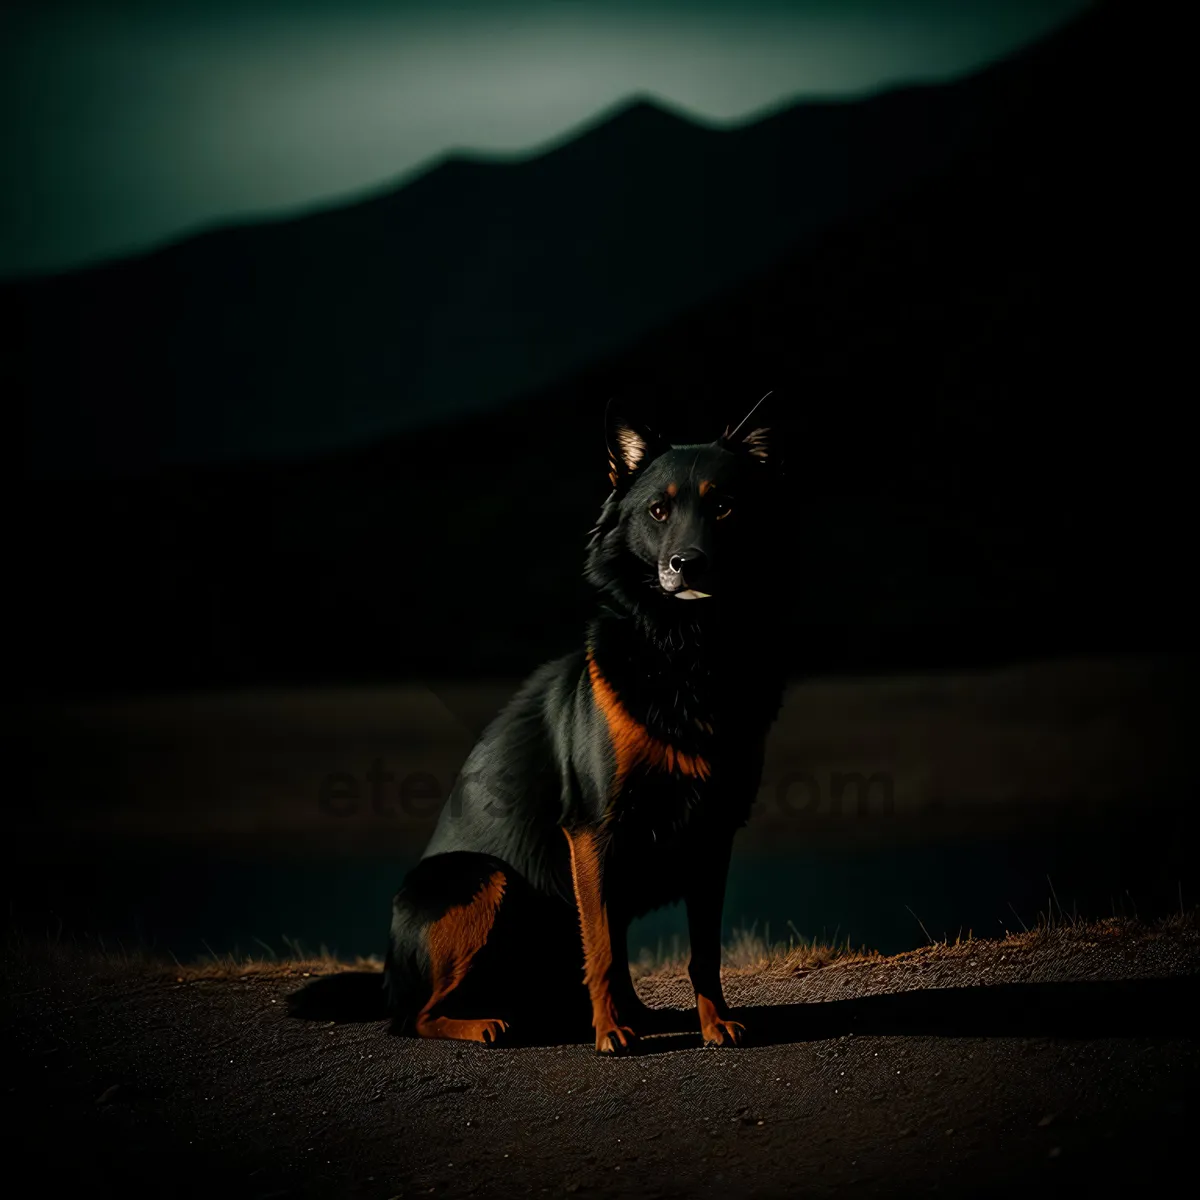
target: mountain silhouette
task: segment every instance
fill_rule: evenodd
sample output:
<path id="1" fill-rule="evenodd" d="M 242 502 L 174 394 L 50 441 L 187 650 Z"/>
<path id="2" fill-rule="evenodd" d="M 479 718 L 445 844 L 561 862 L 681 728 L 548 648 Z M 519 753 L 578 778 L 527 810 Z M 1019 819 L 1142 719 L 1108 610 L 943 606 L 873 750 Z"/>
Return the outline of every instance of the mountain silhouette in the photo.
<path id="1" fill-rule="evenodd" d="M 1190 540 L 1187 441 L 1176 430 L 1183 341 L 1165 273 L 1177 260 L 1190 219 L 1183 186 L 1175 84 L 1155 58 L 1172 29 L 1156 6 L 1101 4 L 1049 40 L 964 82 L 864 101 L 878 132 L 884 112 L 952 122 L 910 136 L 936 148 L 902 185 L 816 217 L 771 261 L 706 298 L 697 290 L 666 313 L 653 238 L 625 216 L 637 257 L 608 265 L 598 253 L 588 278 L 606 280 L 603 296 L 543 293 L 558 245 L 549 230 L 569 229 L 575 262 L 602 204 L 546 228 L 546 244 L 522 275 L 520 258 L 482 262 L 460 253 L 456 280 L 507 279 L 488 299 L 525 329 L 599 321 L 612 348 L 570 354 L 539 384 L 534 338 L 510 348 L 532 382 L 507 402 L 497 387 L 469 396 L 442 356 L 491 361 L 478 343 L 432 333 L 419 371 L 403 354 L 384 354 L 389 328 L 420 307 L 380 255 L 376 274 L 367 227 L 389 227 L 385 212 L 438 210 L 439 229 L 480 210 L 459 180 L 557 176 L 565 154 L 611 162 L 611 146 L 629 147 L 631 128 L 646 132 L 640 159 L 648 163 L 661 140 L 744 147 L 812 120 L 831 155 L 860 129 L 857 104 L 790 111 L 733 134 L 713 134 L 641 106 L 538 161 L 514 168 L 451 164 L 397 195 L 321 217 L 214 234 L 139 261 L 22 290 L 11 330 L 33 316 L 36 371 L 78 394 L 61 402 L 39 389 L 44 446 L 73 444 L 47 465 L 77 468 L 121 461 L 129 478 L 41 484 L 23 497 L 28 605 L 21 629 L 46 650 L 32 681 L 40 687 L 100 688 L 328 678 L 442 677 L 523 671 L 579 637 L 579 571 L 585 534 L 606 491 L 601 415 L 615 393 L 636 404 L 678 441 L 712 437 L 770 388 L 797 508 L 782 516 L 779 555 L 754 586 L 787 588 L 795 621 L 777 645 L 797 670 L 891 669 L 994 661 L 1043 654 L 1178 648 L 1193 635 L 1184 578 Z M 292 460 L 262 454 L 253 462 L 162 469 L 164 450 L 185 445 L 211 392 L 203 448 L 249 451 L 243 435 L 277 404 L 281 433 L 293 427 L 280 382 L 296 389 L 297 405 L 336 400 L 361 416 L 361 399 L 390 395 L 406 419 L 404 379 L 425 379 L 452 419 Z M 313 356 L 281 354 L 254 317 L 265 288 L 295 320 L 260 316 L 272 329 L 311 330 Z M 346 241 L 311 233 L 323 224 L 361 231 L 330 304 L 307 313 Z M 604 322 L 618 294 L 650 327 L 624 341 Z M 671 244 L 708 252 L 699 231 L 715 228 L 715 207 L 679 214 L 688 239 Z M 436 280 L 442 247 L 404 237 L 423 265 L 411 277 Z M 191 308 L 213 296 L 192 279 L 222 279 L 216 323 L 199 323 Z M 133 285 L 157 272 L 172 282 L 171 305 L 156 305 Z M 750 270 L 740 253 L 759 235 L 712 250 L 731 275 Z M 93 406 L 88 444 L 68 412 Z M 640 197 L 660 230 L 671 208 Z M 279 276 L 260 264 L 274 263 L 297 285 L 277 291 Z M 290 249 L 302 241 L 320 247 L 309 260 Z M 711 170 L 682 149 L 672 160 Z"/>
<path id="2" fill-rule="evenodd" d="M 640 97 L 565 144 L 522 162 L 447 160 L 401 189 L 300 218 L 213 230 L 134 260 L 11 288 L 30 362 L 27 396 L 33 409 L 31 463 L 47 475 L 144 472 L 161 466 L 312 455 L 496 406 L 600 361 L 670 319 L 769 268 L 784 253 L 913 185 L 996 118 L 997 87 L 967 81 L 958 87 L 914 87 L 855 102 L 804 103 L 734 129 L 705 128 Z"/>

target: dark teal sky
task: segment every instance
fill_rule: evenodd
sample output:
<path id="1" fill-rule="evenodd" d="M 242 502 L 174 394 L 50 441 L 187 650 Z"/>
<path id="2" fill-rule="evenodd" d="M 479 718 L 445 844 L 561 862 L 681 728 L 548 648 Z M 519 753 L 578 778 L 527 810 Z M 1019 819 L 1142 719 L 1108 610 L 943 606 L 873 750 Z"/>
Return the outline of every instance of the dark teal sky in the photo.
<path id="1" fill-rule="evenodd" d="M 856 95 L 903 82 L 941 80 L 960 75 L 1043 34 L 1086 6 L 1086 0 L 802 0 L 787 4 L 745 0 L 741 4 L 498 0 L 486 4 L 372 3 L 353 0 L 175 0 L 74 4 L 40 0 L 6 5 L 0 20 L 0 138 L 6 182 L 0 196 L 0 277 L 58 270 L 138 250 L 210 223 L 294 212 L 402 180 L 453 149 L 508 155 L 531 152 L 564 136 L 632 94 L 647 93 L 710 123 L 738 122 L 794 98 Z"/>

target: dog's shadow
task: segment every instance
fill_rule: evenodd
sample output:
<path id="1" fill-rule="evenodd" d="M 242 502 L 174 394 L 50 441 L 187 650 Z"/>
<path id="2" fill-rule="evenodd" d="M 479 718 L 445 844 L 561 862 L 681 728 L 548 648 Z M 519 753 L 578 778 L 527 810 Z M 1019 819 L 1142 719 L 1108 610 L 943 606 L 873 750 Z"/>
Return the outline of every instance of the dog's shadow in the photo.
<path id="1" fill-rule="evenodd" d="M 1180 977 L 1123 981 L 1091 981 L 1056 983 L 1022 983 L 914 990 L 841 1000 L 801 1004 L 750 1006 L 736 1010 L 732 1016 L 746 1025 L 746 1045 L 782 1045 L 827 1040 L 843 1036 L 958 1037 L 1002 1037 L 1088 1039 L 1115 1037 L 1193 1037 L 1200 1029 L 1200 977 Z M 695 1014 L 676 1012 L 655 1018 L 655 1028 L 643 1043 L 644 1053 L 657 1053 L 699 1045 L 699 1034 L 678 1033 L 680 1017 L 695 1020 Z"/>
<path id="2" fill-rule="evenodd" d="M 1117 981 L 1089 981 L 1054 983 L 1018 983 L 914 990 L 842 1000 L 736 1008 L 732 1016 L 745 1025 L 747 1046 L 770 1046 L 828 1040 L 843 1036 L 1005 1037 L 1087 1039 L 1115 1037 L 1194 1037 L 1200 1029 L 1200 976 Z M 385 1016 L 378 1009 L 379 976 L 348 974 L 315 981 L 289 999 L 294 1016 L 345 1021 L 377 1020 Z M 695 1010 L 649 1009 L 633 1024 L 643 1036 L 636 1045 L 638 1054 L 657 1054 L 701 1046 Z M 542 1018 L 533 1027 L 514 1024 L 505 1046 L 544 1046 L 591 1042 L 590 1028 Z M 357 1006 L 344 1004 L 355 994 L 362 1000 Z"/>

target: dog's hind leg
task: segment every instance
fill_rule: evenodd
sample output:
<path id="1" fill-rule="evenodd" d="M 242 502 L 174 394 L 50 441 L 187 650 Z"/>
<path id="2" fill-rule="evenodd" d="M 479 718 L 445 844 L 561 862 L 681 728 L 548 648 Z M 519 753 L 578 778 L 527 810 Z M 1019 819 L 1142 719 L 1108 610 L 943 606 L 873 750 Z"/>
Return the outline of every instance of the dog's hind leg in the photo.
<path id="1" fill-rule="evenodd" d="M 509 873 L 500 861 L 484 855 L 453 853 L 425 859 L 410 873 L 394 901 L 391 950 L 389 954 L 389 995 L 395 1011 L 407 1009 L 414 1031 L 421 1037 L 465 1040 L 493 1044 L 508 1028 L 501 1016 L 466 1017 L 463 1012 L 464 994 L 495 927 L 509 882 Z M 471 988 L 476 997 L 481 989 Z"/>
<path id="2" fill-rule="evenodd" d="M 504 895 L 506 876 L 501 870 L 491 873 L 472 899 L 465 904 L 451 908 L 428 928 L 428 934 L 432 993 L 416 1019 L 416 1031 L 420 1036 L 474 1041 L 493 1044 L 508 1027 L 500 1018 L 464 1019 L 444 1015 L 444 1009 L 451 996 L 464 982 L 476 957 L 483 949 L 493 928 Z"/>

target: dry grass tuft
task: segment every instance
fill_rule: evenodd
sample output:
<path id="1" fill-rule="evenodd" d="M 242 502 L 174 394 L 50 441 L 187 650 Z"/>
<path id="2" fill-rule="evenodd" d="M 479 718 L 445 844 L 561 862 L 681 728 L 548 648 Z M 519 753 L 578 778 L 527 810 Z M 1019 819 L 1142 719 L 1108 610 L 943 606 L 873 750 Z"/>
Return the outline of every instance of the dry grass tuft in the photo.
<path id="1" fill-rule="evenodd" d="M 276 980 L 302 978 L 350 972 L 382 971 L 383 961 L 375 956 L 344 961 L 322 947 L 316 953 L 308 951 L 297 941 L 285 939 L 287 950 L 281 956 L 264 943 L 262 955 L 211 952 L 187 963 L 143 946 L 130 947 L 119 941 L 109 942 L 101 938 L 70 938 L 52 930 L 43 939 L 24 933 L 10 935 L 6 945 L 6 956 L 11 962 L 67 966 L 78 969 L 82 963 L 93 979 L 125 979 L 137 975 L 149 981 L 184 982 L 239 979 Z"/>
<path id="2" fill-rule="evenodd" d="M 900 963 L 971 956 L 985 947 L 1000 947 L 1007 951 L 1086 944 L 1122 939 L 1153 940 L 1157 938 L 1200 935 L 1200 910 L 1182 911 L 1152 923 L 1129 917 L 1113 917 L 1091 922 L 1075 915 L 1059 914 L 1040 915 L 1032 928 L 1006 932 L 1003 938 L 976 938 L 971 930 L 952 939 L 932 940 L 927 945 L 887 957 L 867 947 L 855 947 L 848 942 L 830 943 L 802 938 L 793 928 L 787 941 L 774 941 L 759 935 L 753 926 L 748 930 L 736 930 L 722 952 L 724 973 L 799 975 L 833 965 Z M 687 945 L 673 944 L 669 952 L 645 950 L 633 966 L 634 977 L 677 976 L 686 972 L 688 957 Z"/>
<path id="3" fill-rule="evenodd" d="M 1196 938 L 1200 933 L 1200 909 L 1179 912 L 1152 922 L 1133 917 L 1113 917 L 1090 921 L 1076 916 L 1060 918 L 1039 918 L 1034 927 L 1005 933 L 1003 938 L 977 938 L 970 932 L 953 940 L 945 939 L 880 960 L 896 964 L 935 959 L 968 958 L 984 947 L 999 948 L 1005 951 L 1044 950 L 1054 947 L 1091 946 L 1120 940 L 1144 942 L 1164 938 Z"/>
<path id="4" fill-rule="evenodd" d="M 275 980 L 307 978 L 351 972 L 382 972 L 383 962 L 375 956 L 346 961 L 327 955 L 301 959 L 276 961 L 228 956 L 202 959 L 189 964 L 158 964 L 160 973 L 176 982 L 240 979 Z"/>
<path id="5" fill-rule="evenodd" d="M 735 929 L 730 940 L 723 946 L 722 961 L 725 971 L 756 973 L 764 971 L 784 970 L 794 973 L 811 970 L 837 962 L 874 961 L 881 958 L 878 952 L 864 947 L 853 947 L 850 942 L 834 943 L 804 938 L 793 926 L 789 926 L 789 937 L 785 940 L 771 940 L 769 926 L 761 936 L 754 925 L 747 929 Z M 634 978 L 641 978 L 659 974 L 678 974 L 686 971 L 689 954 L 687 946 L 674 941 L 669 950 L 644 948 L 632 967 Z"/>

